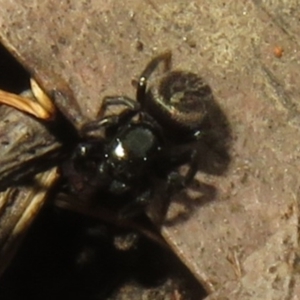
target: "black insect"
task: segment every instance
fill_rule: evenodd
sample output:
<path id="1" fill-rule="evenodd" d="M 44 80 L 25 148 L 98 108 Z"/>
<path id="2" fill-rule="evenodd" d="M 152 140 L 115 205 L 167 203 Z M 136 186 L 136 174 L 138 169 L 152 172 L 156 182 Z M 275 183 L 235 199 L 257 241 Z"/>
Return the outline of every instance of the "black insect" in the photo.
<path id="1" fill-rule="evenodd" d="M 65 184 L 77 198 L 85 201 L 89 199 L 92 204 L 101 203 L 118 210 L 122 216 L 133 216 L 143 212 L 153 197 L 160 197 L 162 202 L 162 215 L 166 212 L 171 195 L 189 184 L 196 174 L 199 157 L 199 150 L 202 133 L 201 127 L 207 117 L 211 91 L 209 87 L 197 76 L 193 73 L 180 71 L 170 71 L 171 59 L 171 53 L 164 53 L 151 61 L 141 74 L 137 83 L 136 101 L 125 96 L 108 97 L 104 98 L 98 120 L 88 124 L 83 129 L 82 136 L 91 136 L 81 141 L 75 148 L 69 160 L 63 164 L 62 170 L 63 176 L 66 180 Z M 122 105 L 126 107 L 119 115 L 104 116 L 106 108 L 114 105 Z M 148 80 L 160 64 L 165 68 L 163 76 L 156 76 L 153 85 L 147 86 Z M 184 176 L 179 173 L 178 167 L 187 163 L 190 167 Z M 93 132 L 102 131 L 102 137 L 91 137 Z"/>

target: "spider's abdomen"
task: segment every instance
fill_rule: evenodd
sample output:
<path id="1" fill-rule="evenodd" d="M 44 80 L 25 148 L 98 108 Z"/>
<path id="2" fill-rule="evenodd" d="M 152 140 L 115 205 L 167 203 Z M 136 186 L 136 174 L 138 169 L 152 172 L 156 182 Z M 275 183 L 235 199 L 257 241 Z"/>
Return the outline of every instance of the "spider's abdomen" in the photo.
<path id="1" fill-rule="evenodd" d="M 158 121 L 161 124 L 167 128 L 178 129 L 185 131 L 194 131 L 199 129 L 207 115 L 209 107 L 212 101 L 212 93 L 210 88 L 200 77 L 193 73 L 181 71 L 172 71 L 160 78 L 158 84 L 154 84 L 148 89 L 146 104 L 149 111 Z"/>

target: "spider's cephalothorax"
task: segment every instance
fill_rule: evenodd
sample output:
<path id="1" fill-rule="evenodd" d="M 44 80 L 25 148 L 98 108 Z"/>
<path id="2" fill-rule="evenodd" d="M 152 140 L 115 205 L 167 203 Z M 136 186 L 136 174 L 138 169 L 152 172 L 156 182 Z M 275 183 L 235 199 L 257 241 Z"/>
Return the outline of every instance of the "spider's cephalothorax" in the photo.
<path id="1" fill-rule="evenodd" d="M 164 188 L 160 191 L 162 200 L 166 202 L 167 209 L 170 197 L 174 192 L 186 186 L 193 178 L 197 170 L 198 150 L 196 142 L 200 140 L 201 134 L 201 126 L 206 118 L 210 99 L 209 87 L 195 74 L 181 71 L 170 71 L 171 54 L 169 52 L 156 57 L 148 64 L 138 80 L 136 101 L 124 96 L 108 97 L 104 98 L 98 120 L 89 124 L 83 129 L 85 136 L 94 130 L 104 129 L 103 138 L 88 138 L 77 146 L 70 160 L 63 166 L 63 172 L 68 180 L 72 191 L 80 198 L 87 198 L 95 200 L 110 202 L 128 215 L 134 215 L 142 211 L 149 202 L 155 193 L 157 182 L 164 182 Z M 102 117 L 106 107 L 112 105 L 122 105 L 126 107 L 124 111 L 117 115 Z M 150 76 L 161 63 L 166 67 L 163 76 L 156 76 L 151 86 L 147 87 L 147 82 Z M 178 166 L 189 163 L 189 171 L 183 176 L 178 173 Z"/>

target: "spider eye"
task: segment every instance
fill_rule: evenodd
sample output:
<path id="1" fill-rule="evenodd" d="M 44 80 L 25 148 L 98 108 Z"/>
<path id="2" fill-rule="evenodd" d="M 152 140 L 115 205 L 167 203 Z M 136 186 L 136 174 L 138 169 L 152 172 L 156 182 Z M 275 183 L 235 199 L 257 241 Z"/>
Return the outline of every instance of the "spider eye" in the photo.
<path id="1" fill-rule="evenodd" d="M 83 145 L 82 144 L 79 148 L 79 152 L 80 156 L 86 156 L 87 152 L 87 147 Z"/>

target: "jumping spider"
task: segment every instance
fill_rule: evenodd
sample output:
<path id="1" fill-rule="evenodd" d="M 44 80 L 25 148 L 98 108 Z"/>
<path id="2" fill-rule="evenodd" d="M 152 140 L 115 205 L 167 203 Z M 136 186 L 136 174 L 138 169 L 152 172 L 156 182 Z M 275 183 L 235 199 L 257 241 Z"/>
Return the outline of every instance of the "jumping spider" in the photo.
<path id="1" fill-rule="evenodd" d="M 62 172 L 72 193 L 82 200 L 90 199 L 117 209 L 122 217 L 134 216 L 144 211 L 155 194 L 158 181 L 164 182 L 163 189 L 159 191 L 162 202 L 162 215 L 166 213 L 171 196 L 191 182 L 197 170 L 199 142 L 202 136 L 201 126 L 207 116 L 210 89 L 199 77 L 192 73 L 180 71 L 170 71 L 171 59 L 171 54 L 167 52 L 151 60 L 140 76 L 137 83 L 136 100 L 123 96 L 108 97 L 104 98 L 98 120 L 88 124 L 83 128 L 83 136 L 88 136 L 90 132 L 100 129 L 104 130 L 104 136 L 100 138 L 87 138 L 79 143 L 75 148 L 71 158 L 62 166 Z M 161 63 L 166 68 L 163 76 L 158 77 L 158 83 L 147 87 L 147 81 Z M 122 105 L 126 107 L 124 111 L 117 115 L 104 116 L 106 108 L 115 105 Z M 178 167 L 187 163 L 190 167 L 184 176 L 178 172 Z"/>
<path id="2" fill-rule="evenodd" d="M 188 72 L 171 70 L 171 52 L 166 52 L 152 59 L 141 74 L 136 84 L 136 100 L 124 96 L 104 97 L 98 119 L 86 124 L 79 133 L 54 106 L 48 97 L 32 81 L 32 90 L 38 101 L 33 103 L 22 97 L 7 93 L 1 96 L 2 102 L 44 119 L 49 118 L 57 122 L 45 122 L 46 126 L 59 129 L 53 132 L 65 147 L 61 158 L 62 192 L 92 207 L 98 203 L 117 211 L 123 217 L 129 217 L 137 215 L 144 211 L 153 198 L 161 198 L 161 212 L 163 216 L 166 212 L 172 195 L 189 184 L 193 179 L 197 170 L 200 154 L 203 125 L 209 117 L 209 108 L 211 104 L 211 89 L 196 74 Z M 107 108 L 115 105 L 125 107 L 121 113 L 107 116 Z M 188 164 L 189 168 L 185 175 L 179 174 L 178 167 Z M 15 173 L 2 180 L 2 184 L 9 181 L 11 177 L 16 178 Z M 165 67 L 162 76 L 157 70 L 159 66 Z M 61 136 L 61 128 L 66 128 L 67 135 Z M 35 166 L 33 170 L 38 170 L 39 166 Z M 48 165 L 54 162 L 49 159 Z M 148 80 L 152 85 L 147 85 Z M 59 120 L 65 120 L 62 124 Z"/>

